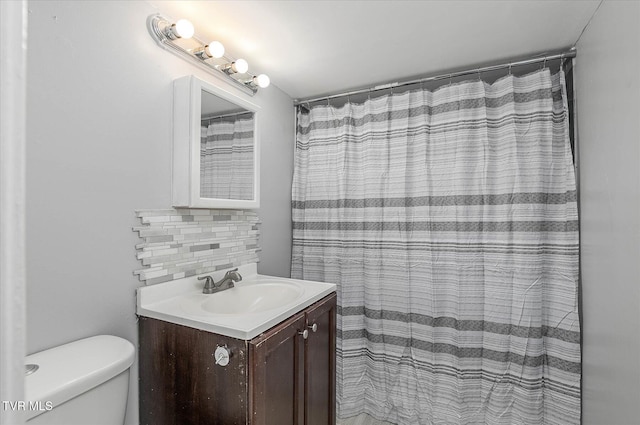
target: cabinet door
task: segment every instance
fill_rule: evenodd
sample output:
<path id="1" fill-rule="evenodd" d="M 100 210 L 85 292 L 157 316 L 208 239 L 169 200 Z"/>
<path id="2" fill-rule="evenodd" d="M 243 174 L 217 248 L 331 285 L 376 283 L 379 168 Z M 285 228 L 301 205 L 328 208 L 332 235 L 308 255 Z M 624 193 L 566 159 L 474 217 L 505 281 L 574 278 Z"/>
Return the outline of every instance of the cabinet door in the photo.
<path id="1" fill-rule="evenodd" d="M 140 425 L 245 425 L 247 420 L 247 352 L 246 341 L 240 340 L 150 318 L 140 317 L 139 324 L 139 363 Z M 231 360 L 225 368 L 215 364 L 214 354 L 218 345 L 226 345 L 232 354 Z"/>
<path id="2" fill-rule="evenodd" d="M 303 425 L 304 417 L 304 374 L 300 373 L 304 364 L 304 339 L 300 334 L 305 328 L 305 317 L 303 312 L 283 322 L 250 342 L 249 360 L 251 367 L 251 372 L 249 377 L 251 425 Z"/>
<path id="3" fill-rule="evenodd" d="M 305 425 L 335 425 L 335 389 L 336 365 L 335 361 L 336 355 L 336 302 L 337 296 L 334 294 L 311 306 L 306 312 L 306 319 L 309 335 L 306 341 L 305 350 Z"/>

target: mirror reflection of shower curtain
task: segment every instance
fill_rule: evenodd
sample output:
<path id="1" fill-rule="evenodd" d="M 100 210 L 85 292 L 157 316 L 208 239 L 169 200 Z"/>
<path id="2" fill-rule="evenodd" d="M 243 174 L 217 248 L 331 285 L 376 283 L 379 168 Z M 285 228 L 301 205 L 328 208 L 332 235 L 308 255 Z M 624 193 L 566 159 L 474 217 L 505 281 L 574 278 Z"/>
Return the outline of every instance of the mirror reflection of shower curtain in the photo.
<path id="1" fill-rule="evenodd" d="M 577 297 L 579 241 L 575 178 L 569 141 L 565 75 L 544 69 L 522 77 L 507 76 L 492 84 L 472 80 L 431 91 L 419 90 L 390 95 L 340 107 L 320 105 L 298 113 L 297 143 L 293 188 L 293 232 L 292 277 L 338 284 L 338 416 L 344 418 L 366 413 L 376 418 L 403 425 L 430 424 L 576 424 L 580 422 L 580 334 Z"/>
<path id="2" fill-rule="evenodd" d="M 254 177 L 253 173 L 254 149 L 254 123 L 253 116 L 226 117 L 218 120 L 214 119 L 210 120 L 208 126 L 201 126 L 200 179 L 200 195 L 205 198 L 234 199 L 248 200 L 254 198 Z"/>

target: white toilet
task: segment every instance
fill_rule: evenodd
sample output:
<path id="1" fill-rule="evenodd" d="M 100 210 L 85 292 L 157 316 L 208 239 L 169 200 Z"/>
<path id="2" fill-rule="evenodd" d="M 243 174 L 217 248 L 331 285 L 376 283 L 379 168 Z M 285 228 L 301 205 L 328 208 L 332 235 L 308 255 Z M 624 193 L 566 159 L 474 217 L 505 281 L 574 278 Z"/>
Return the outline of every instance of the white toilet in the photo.
<path id="1" fill-rule="evenodd" d="M 133 362 L 135 354 L 134 346 L 128 340 L 108 335 L 101 335 L 80 340 L 27 356 L 24 364 L 35 364 L 39 368 L 25 377 L 25 407 L 28 425 L 122 425 L 125 417 L 129 383 L 129 369 Z"/>

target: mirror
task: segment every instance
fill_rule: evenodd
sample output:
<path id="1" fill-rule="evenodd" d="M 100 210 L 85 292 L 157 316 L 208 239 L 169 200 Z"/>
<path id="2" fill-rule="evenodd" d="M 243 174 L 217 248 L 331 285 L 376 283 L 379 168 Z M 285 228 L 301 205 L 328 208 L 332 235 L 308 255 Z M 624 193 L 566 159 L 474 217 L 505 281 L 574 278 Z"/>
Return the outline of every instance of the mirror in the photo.
<path id="1" fill-rule="evenodd" d="M 259 146 L 256 130 L 259 108 L 250 102 L 192 76 L 180 78 L 174 82 L 174 142 L 173 205 L 197 208 L 257 208 L 259 204 Z"/>
<path id="2" fill-rule="evenodd" d="M 253 188 L 254 148 L 254 113 L 202 89 L 201 98 L 201 136 L 200 159 L 200 197 L 205 198 L 252 200 L 254 196 Z"/>

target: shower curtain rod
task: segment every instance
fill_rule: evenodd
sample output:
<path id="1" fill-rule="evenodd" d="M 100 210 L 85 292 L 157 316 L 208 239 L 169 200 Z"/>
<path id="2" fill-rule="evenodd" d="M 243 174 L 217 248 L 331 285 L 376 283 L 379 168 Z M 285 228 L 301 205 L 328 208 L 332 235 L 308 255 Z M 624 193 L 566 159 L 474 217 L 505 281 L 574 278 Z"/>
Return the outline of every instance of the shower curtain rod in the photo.
<path id="1" fill-rule="evenodd" d="M 478 68 L 471 69 L 449 73 L 402 82 L 395 82 L 376 86 L 372 88 L 362 89 L 309 99 L 296 100 L 293 106 L 297 106 L 314 102 L 370 92 L 416 84 L 425 82 L 476 74 L 505 68 L 555 60 L 576 57 L 576 48 L 574 47 L 569 50 L 564 52 L 516 61 Z"/>
<path id="2" fill-rule="evenodd" d="M 240 111 L 242 112 L 237 112 L 220 115 L 208 116 L 203 116 L 201 117 L 201 121 L 208 121 L 216 119 L 242 115 L 252 113 L 251 111 Z"/>

